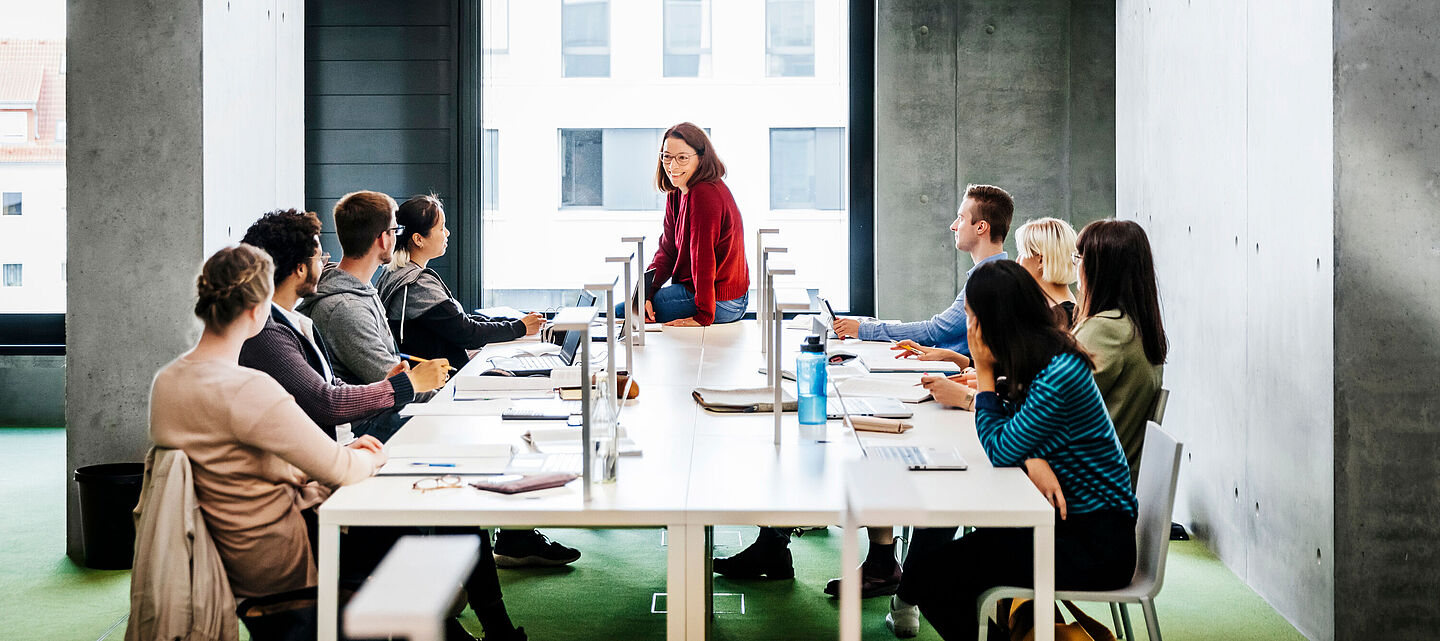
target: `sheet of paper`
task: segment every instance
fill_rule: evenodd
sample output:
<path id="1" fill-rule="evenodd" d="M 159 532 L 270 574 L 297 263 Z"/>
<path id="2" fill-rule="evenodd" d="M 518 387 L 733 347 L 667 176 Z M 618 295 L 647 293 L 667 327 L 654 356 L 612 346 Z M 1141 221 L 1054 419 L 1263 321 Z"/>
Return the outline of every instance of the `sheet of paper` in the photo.
<path id="1" fill-rule="evenodd" d="M 532 391 L 552 390 L 558 385 L 549 377 L 489 376 L 483 376 L 476 374 L 462 374 L 454 377 L 453 382 L 456 389 L 462 391 L 515 391 L 519 390 Z"/>
<path id="2" fill-rule="evenodd" d="M 916 403 L 929 399 L 931 394 L 923 387 L 916 384 L 921 380 L 922 374 L 893 373 L 895 374 L 873 374 L 866 376 L 849 378 L 835 381 L 835 385 L 844 397 L 886 397 L 895 398 L 903 402 Z"/>
<path id="3" fill-rule="evenodd" d="M 405 406 L 397 413 L 401 416 L 474 416 L 499 415 L 515 402 L 511 399 L 499 399 L 448 401 L 435 401 L 423 403 L 412 403 Z"/>
<path id="4" fill-rule="evenodd" d="M 522 318 L 525 314 L 514 307 L 506 306 L 495 306 L 476 309 L 475 313 L 494 318 L 505 318 L 518 319 Z"/>

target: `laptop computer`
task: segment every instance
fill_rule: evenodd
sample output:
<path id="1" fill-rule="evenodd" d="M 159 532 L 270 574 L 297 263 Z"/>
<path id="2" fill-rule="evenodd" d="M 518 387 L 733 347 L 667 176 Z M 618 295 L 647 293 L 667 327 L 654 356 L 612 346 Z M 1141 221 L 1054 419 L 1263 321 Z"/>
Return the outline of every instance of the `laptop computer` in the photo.
<path id="1" fill-rule="evenodd" d="M 841 418 L 846 414 L 853 416 L 872 416 L 882 418 L 908 418 L 913 416 L 914 412 L 897 399 L 881 397 L 853 397 L 849 398 L 827 398 L 827 418 Z"/>
<path id="2" fill-rule="evenodd" d="M 899 445 L 865 445 L 854 428 L 846 401 L 859 399 L 845 399 L 837 387 L 832 384 L 831 388 L 840 402 L 841 417 L 852 431 L 866 458 L 900 461 L 906 465 L 907 469 L 917 471 L 956 471 L 968 469 L 968 464 L 957 448 L 941 448 Z M 831 410 L 827 402 L 827 413 Z"/>
<path id="3" fill-rule="evenodd" d="M 561 344 L 560 354 L 548 354 L 536 356 L 521 356 L 499 357 L 490 359 L 491 366 L 496 369 L 508 371 L 517 376 L 549 375 L 554 368 L 571 366 L 574 362 L 582 336 L 581 332 L 565 332 Z M 577 307 L 593 306 L 596 299 L 594 295 L 588 292 L 582 292 L 577 301 Z"/>

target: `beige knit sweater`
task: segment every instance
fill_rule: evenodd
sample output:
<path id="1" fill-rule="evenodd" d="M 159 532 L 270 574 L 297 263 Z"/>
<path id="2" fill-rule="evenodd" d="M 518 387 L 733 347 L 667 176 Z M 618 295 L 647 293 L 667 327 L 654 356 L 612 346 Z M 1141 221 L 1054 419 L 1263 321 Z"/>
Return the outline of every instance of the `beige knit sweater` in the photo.
<path id="1" fill-rule="evenodd" d="M 262 596 L 316 585 L 317 574 L 301 512 L 327 498 L 331 488 L 369 478 L 383 462 L 383 455 L 342 447 L 330 438 L 311 420 L 277 382 L 263 373 L 221 360 L 196 360 L 185 354 L 157 372 L 151 390 L 150 435 L 157 446 L 184 450 L 192 464 L 196 497 L 237 598 Z"/>

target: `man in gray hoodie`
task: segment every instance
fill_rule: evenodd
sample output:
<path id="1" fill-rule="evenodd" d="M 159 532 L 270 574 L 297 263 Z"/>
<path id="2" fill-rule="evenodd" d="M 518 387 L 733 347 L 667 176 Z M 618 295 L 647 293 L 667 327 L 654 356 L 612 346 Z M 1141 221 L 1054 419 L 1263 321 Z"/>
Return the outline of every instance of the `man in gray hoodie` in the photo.
<path id="1" fill-rule="evenodd" d="M 360 191 L 344 195 L 333 208 L 337 232 L 344 256 L 338 265 L 326 268 L 320 276 L 316 292 L 298 305 L 297 310 L 309 316 L 329 342 L 334 373 L 348 384 L 362 385 L 378 382 L 408 368 L 400 359 L 376 290 L 369 282 L 376 270 L 391 261 L 397 235 L 404 231 L 395 222 L 396 202 L 386 194 L 370 191 Z"/>

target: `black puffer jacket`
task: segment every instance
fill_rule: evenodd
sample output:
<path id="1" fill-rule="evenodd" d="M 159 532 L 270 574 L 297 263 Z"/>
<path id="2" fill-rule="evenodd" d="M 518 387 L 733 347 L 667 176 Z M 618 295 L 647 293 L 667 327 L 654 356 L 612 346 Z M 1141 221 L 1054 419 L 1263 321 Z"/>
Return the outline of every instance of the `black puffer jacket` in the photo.
<path id="1" fill-rule="evenodd" d="M 523 337 L 526 332 L 524 323 L 519 319 L 497 318 L 467 313 L 436 272 L 428 268 L 422 268 L 412 262 L 393 270 L 386 269 L 378 284 L 379 296 L 392 332 L 402 352 L 422 358 L 445 358 L 457 369 L 469 361 L 467 350 L 479 348 L 489 343 L 513 340 Z"/>

